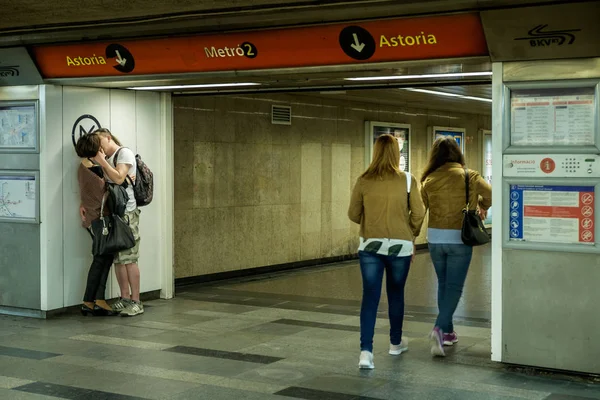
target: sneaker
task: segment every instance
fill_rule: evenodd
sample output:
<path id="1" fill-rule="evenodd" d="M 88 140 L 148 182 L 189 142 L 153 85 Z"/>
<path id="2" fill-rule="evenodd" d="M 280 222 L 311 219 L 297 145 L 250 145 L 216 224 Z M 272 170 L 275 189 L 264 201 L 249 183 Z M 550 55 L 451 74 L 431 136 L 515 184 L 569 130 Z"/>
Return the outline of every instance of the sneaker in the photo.
<path id="1" fill-rule="evenodd" d="M 366 351 L 361 351 L 359 361 L 359 368 L 362 369 L 374 369 L 373 355 L 372 352 Z"/>
<path id="2" fill-rule="evenodd" d="M 400 344 L 396 345 L 390 344 L 389 353 L 391 355 L 399 355 L 408 350 L 408 341 L 403 337 Z"/>
<path id="3" fill-rule="evenodd" d="M 120 297 L 118 301 L 113 304 L 112 307 L 114 311 L 119 312 L 123 311 L 128 305 L 131 301 L 130 299 L 125 299 Z"/>
<path id="4" fill-rule="evenodd" d="M 458 337 L 455 331 L 451 333 L 444 333 L 443 336 L 443 345 L 446 346 L 451 346 L 458 342 Z"/>
<path id="5" fill-rule="evenodd" d="M 121 316 L 129 316 L 129 317 L 138 315 L 144 313 L 144 308 L 141 302 L 131 301 L 127 306 L 121 313 Z"/>
<path id="6" fill-rule="evenodd" d="M 443 347 L 443 334 L 441 330 L 437 327 L 435 327 L 429 336 L 431 347 L 431 355 L 437 356 L 444 357 L 445 353 Z"/>

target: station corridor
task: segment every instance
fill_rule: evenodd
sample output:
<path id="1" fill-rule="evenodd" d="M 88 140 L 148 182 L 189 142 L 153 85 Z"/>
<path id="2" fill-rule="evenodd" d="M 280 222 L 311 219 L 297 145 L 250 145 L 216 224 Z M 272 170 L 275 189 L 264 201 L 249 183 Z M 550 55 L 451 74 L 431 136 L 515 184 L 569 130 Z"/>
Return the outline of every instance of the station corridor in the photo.
<path id="1" fill-rule="evenodd" d="M 375 370 L 366 372 L 357 369 L 361 283 L 357 260 L 218 283 L 180 288 L 175 299 L 146 301 L 146 314 L 132 318 L 108 317 L 85 317 L 72 313 L 45 320 L 0 316 L 0 399 L 211 399 L 312 399 L 316 400 L 423 399 L 553 399 L 600 399 L 600 387 L 588 379 L 522 370 L 490 362 L 490 248 L 482 248 L 475 254 L 463 299 L 457 312 L 457 330 L 461 341 L 448 351 L 445 359 L 431 359 L 426 338 L 434 320 L 436 281 L 427 253 L 422 252 L 416 257 L 407 284 L 405 330 L 410 350 L 398 357 L 389 356 L 385 294 L 382 299 L 375 337 Z"/>

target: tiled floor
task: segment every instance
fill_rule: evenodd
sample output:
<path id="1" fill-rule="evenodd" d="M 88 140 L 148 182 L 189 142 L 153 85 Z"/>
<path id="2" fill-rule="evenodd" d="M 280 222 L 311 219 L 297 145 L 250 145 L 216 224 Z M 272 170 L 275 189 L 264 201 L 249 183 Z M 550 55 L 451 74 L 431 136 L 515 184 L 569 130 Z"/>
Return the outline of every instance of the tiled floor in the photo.
<path id="1" fill-rule="evenodd" d="M 67 315 L 46 321 L 11 317 L 0 317 L 0 399 L 211 399 L 265 399 L 367 400 L 372 399 L 549 399 L 600 399 L 600 385 L 588 380 L 518 372 L 490 361 L 489 316 L 490 305 L 488 249 L 482 249 L 476 255 L 456 321 L 461 343 L 449 350 L 446 359 L 431 359 L 426 341 L 435 313 L 435 279 L 426 254 L 419 255 L 411 271 L 406 293 L 407 309 L 404 334 L 409 338 L 410 351 L 398 357 L 387 356 L 388 343 L 385 298 L 382 302 L 375 338 L 375 370 L 367 372 L 357 370 L 360 294 L 360 276 L 355 262 L 212 285 L 180 289 L 176 299 L 146 302 L 146 314 L 133 318 L 98 318 Z"/>

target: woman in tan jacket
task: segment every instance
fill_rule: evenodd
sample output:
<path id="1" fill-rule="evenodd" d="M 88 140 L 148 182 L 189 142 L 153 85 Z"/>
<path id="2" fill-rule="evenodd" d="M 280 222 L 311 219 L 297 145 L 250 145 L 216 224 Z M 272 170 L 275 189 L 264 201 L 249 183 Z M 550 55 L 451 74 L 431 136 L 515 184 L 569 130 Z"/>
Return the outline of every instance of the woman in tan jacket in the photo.
<path id="1" fill-rule="evenodd" d="M 359 369 L 373 369 L 373 339 L 378 305 L 380 300 L 383 275 L 385 269 L 390 323 L 390 345 L 389 354 L 397 356 L 408 349 L 406 340 L 402 338 L 402 329 L 404 313 L 404 289 L 414 251 L 414 239 L 419 235 L 425 212 L 416 180 L 412 175 L 399 171 L 400 153 L 397 139 L 387 133 L 379 137 L 375 142 L 373 160 L 368 168 L 357 181 L 352 193 L 348 214 L 350 220 L 360 225 L 360 238 L 359 255 L 363 286 L 363 294 L 360 317 L 361 327 Z"/>
<path id="2" fill-rule="evenodd" d="M 485 219 L 485 214 L 491 205 L 491 187 L 477 172 L 466 169 L 464 157 L 454 138 L 439 138 L 434 143 L 431 150 L 428 164 L 421 178 L 422 186 L 421 193 L 426 209 L 429 209 L 428 236 L 429 250 L 438 280 L 438 315 L 434 329 L 430 335 L 432 355 L 445 356 L 443 345 L 452 345 L 458 342 L 458 337 L 454 329 L 452 319 L 461 296 L 472 256 L 472 248 L 464 244 L 461 239 L 461 232 L 463 213 L 466 205 L 465 174 L 469 173 L 469 209 L 479 208 L 481 217 Z"/>

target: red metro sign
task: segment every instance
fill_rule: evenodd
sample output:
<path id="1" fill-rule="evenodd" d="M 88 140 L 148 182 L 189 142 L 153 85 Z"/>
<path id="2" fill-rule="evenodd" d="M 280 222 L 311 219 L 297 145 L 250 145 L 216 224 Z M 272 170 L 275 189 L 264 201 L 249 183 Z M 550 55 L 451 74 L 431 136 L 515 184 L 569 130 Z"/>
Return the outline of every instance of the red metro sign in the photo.
<path id="1" fill-rule="evenodd" d="M 57 78 L 165 74 L 319 66 L 426 59 L 483 56 L 488 54 L 482 25 L 478 14 L 462 14 L 457 15 L 385 20 L 348 24 L 341 24 L 213 35 L 81 44 L 38 46 L 33 48 L 34 58 L 44 78 Z"/>

